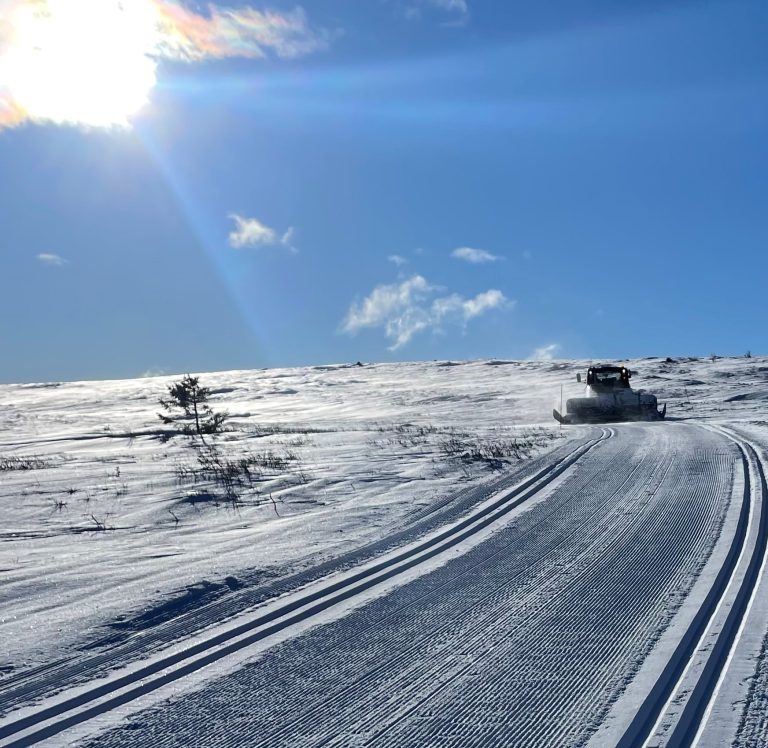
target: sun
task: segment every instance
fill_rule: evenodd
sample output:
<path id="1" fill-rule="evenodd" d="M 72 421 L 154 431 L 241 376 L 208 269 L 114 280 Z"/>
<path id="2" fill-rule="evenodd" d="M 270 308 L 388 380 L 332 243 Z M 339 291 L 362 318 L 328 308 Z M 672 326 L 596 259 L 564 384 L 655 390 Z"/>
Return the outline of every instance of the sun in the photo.
<path id="1" fill-rule="evenodd" d="M 0 94 L 5 86 L 17 113 L 34 120 L 43 120 L 89 127 L 128 127 L 131 117 L 145 105 L 156 82 L 156 62 L 151 55 L 158 43 L 158 22 L 156 6 L 149 0 L 21 0 L 12 12 L 4 50 L 0 62 Z"/>

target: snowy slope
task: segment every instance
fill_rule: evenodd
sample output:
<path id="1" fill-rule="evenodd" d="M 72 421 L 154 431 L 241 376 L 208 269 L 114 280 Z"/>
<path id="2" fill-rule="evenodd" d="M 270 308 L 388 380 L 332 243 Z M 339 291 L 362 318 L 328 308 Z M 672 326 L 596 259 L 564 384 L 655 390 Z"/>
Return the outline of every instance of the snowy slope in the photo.
<path id="1" fill-rule="evenodd" d="M 158 400 L 174 377 L 110 382 L 4 386 L 0 388 L 0 458 L 38 458 L 45 467 L 1 472 L 0 498 L 6 519 L 0 549 L 0 568 L 4 569 L 1 668 L 14 670 L 49 659 L 53 649 L 110 632 L 99 627 L 121 615 L 133 615 L 187 587 L 217 595 L 244 582 L 251 584 L 340 552 L 378 535 L 412 512 L 460 486 L 493 475 L 485 465 L 464 463 L 447 455 L 441 446 L 454 437 L 471 442 L 534 438 L 533 454 L 561 441 L 552 424 L 530 428 L 524 423 L 545 418 L 552 394 L 517 392 L 510 379 L 514 371 L 534 372 L 537 365 L 488 366 L 484 365 L 407 364 L 365 367 L 323 367 L 203 375 L 202 382 L 214 389 L 213 407 L 230 411 L 233 430 L 217 440 L 223 453 L 233 458 L 247 453 L 297 457 L 284 469 L 266 470 L 262 480 L 240 492 L 241 503 L 233 507 L 220 497 L 217 487 L 179 482 L 177 471 L 196 462 L 189 439 L 159 440 Z"/>
<path id="2" fill-rule="evenodd" d="M 130 632 L 190 604 L 258 584 L 334 556 L 391 531 L 461 487 L 493 480 L 497 474 L 487 462 L 461 459 L 474 445 L 520 445 L 519 453 L 504 460 L 511 466 L 585 436 L 586 428 L 556 429 L 549 415 L 564 383 L 564 397 L 581 392 L 573 377 L 587 362 L 540 362 L 480 361 L 325 367 L 207 374 L 200 379 L 214 390 L 213 407 L 230 411 L 233 430 L 216 440 L 227 456 L 276 455 L 288 461 L 283 467 L 267 468 L 257 482 L 240 490 L 236 506 L 225 501 L 218 487 L 181 481 L 178 473 L 195 464 L 195 451 L 184 436 L 165 441 L 158 438 L 157 400 L 174 377 L 107 382 L 0 386 L 0 458 L 7 468 L 0 473 L 0 496 L 5 520 L 0 547 L 0 568 L 3 572 L 0 671 L 17 673 L 119 630 L 119 616 Z M 669 417 L 727 423 L 767 444 L 768 360 L 754 359 L 646 359 L 628 364 L 638 372 L 632 385 L 650 389 L 669 404 Z"/>

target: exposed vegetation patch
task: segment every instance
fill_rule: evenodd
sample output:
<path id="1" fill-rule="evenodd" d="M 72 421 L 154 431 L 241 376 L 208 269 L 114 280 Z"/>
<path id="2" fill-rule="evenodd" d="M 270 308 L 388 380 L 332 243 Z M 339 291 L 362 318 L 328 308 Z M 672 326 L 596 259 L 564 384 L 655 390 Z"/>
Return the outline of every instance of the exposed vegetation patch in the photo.
<path id="1" fill-rule="evenodd" d="M 0 456 L 0 472 L 15 471 L 25 471 L 41 469 L 50 467 L 50 462 L 38 456 Z"/>
<path id="2" fill-rule="evenodd" d="M 248 434 L 259 437 L 277 435 L 303 435 L 314 434 L 335 433 L 339 429 L 331 428 L 323 428 L 300 425 L 270 424 L 261 424 L 250 429 Z"/>
<path id="3" fill-rule="evenodd" d="M 492 467 L 501 467 L 505 463 L 511 460 L 520 460 L 529 458 L 536 449 L 544 446 L 558 436 L 554 433 L 543 430 L 529 431 L 511 438 L 497 437 L 469 437 L 465 435 L 453 435 L 440 443 L 440 449 L 446 457 L 472 463 L 484 463 Z"/>
<path id="4" fill-rule="evenodd" d="M 477 463 L 498 469 L 511 462 L 530 458 L 538 448 L 545 447 L 553 440 L 562 437 L 559 433 L 542 428 L 506 429 L 490 432 L 477 432 L 446 425 L 406 423 L 379 425 L 376 430 L 387 437 L 372 439 L 371 446 L 381 449 L 391 448 L 420 449 L 427 454 L 431 453 L 434 459 L 460 462 L 464 469 L 468 464 Z"/>
<path id="5" fill-rule="evenodd" d="M 270 451 L 259 453 L 249 452 L 236 457 L 225 456 L 217 447 L 210 445 L 203 445 L 196 450 L 196 464 L 181 465 L 176 468 L 176 477 L 180 483 L 206 484 L 212 486 L 223 492 L 223 497 L 208 491 L 200 491 L 187 497 L 184 503 L 216 503 L 221 497 L 231 503 L 239 503 L 242 490 L 253 487 L 268 476 L 284 472 L 299 459 L 293 452 L 288 451 L 281 453 Z"/>

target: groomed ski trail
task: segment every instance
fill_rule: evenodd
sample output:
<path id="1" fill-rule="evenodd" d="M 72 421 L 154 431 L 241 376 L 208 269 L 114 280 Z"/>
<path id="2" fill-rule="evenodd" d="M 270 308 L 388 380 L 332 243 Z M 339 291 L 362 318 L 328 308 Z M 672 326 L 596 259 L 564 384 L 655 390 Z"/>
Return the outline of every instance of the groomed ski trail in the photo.
<path id="1" fill-rule="evenodd" d="M 167 641 L 169 632 L 212 623 L 212 615 L 236 614 L 245 601 L 232 600 L 209 606 L 190 620 L 174 621 L 167 627 L 110 652 L 83 657 L 80 661 L 65 660 L 6 681 L 0 691 L 0 711 L 12 710 L 0 724 L 0 746 L 30 745 L 107 712 L 205 667 L 275 633 L 313 618 L 345 600 L 361 597 L 366 591 L 422 565 L 466 540 L 476 536 L 522 504 L 538 495 L 600 442 L 612 436 L 611 429 L 593 429 L 594 436 L 555 451 L 548 459 L 469 491 L 458 492 L 451 502 L 441 502 L 427 517 L 420 512 L 403 530 L 323 566 L 335 568 L 337 572 L 320 578 L 317 584 L 301 585 L 296 593 L 282 596 L 263 613 L 257 606 L 255 614 L 235 617 L 232 625 L 215 627 L 153 658 L 147 645 Z M 128 664 L 143 654 L 151 660 L 121 670 L 118 658 L 124 656 Z M 292 580 L 295 585 L 318 576 L 321 568 Z M 24 706 L 28 701 L 42 696 L 42 705 L 30 708 Z M 60 696 L 56 695 L 68 679 L 71 687 Z M 371 557 L 372 561 L 354 566 L 354 562 Z M 52 696 L 45 698 L 47 688 Z M 351 564 L 351 571 L 342 571 Z"/>
<path id="2" fill-rule="evenodd" d="M 600 735 L 598 731 L 674 621 L 680 623 L 683 605 L 695 608 L 675 656 L 683 663 L 700 656 L 700 670 L 663 662 L 648 688 L 657 692 L 652 710 L 644 702 L 627 720 L 644 720 L 644 729 L 605 745 L 645 745 L 659 720 L 667 719 L 669 745 L 693 745 L 705 726 L 708 706 L 715 699 L 756 587 L 764 555 L 765 475 L 761 457 L 747 441 L 727 432 L 684 423 L 620 425 L 579 449 L 514 495 L 495 499 L 519 506 L 548 487 L 545 498 L 500 524 L 491 535 L 456 558 L 364 604 L 253 655 L 241 668 L 127 718 L 128 722 L 94 736 L 87 746 L 368 746 L 581 746 Z M 52 715 L 47 726 L 10 734 L 0 745 L 67 744 L 67 711 Z M 714 581 L 701 599 L 691 592 L 705 569 Z M 94 705 L 92 716 L 109 717 L 109 699 Z M 701 637 L 717 622 L 717 642 L 712 648 Z M 687 693 L 667 715 L 670 700 L 680 688 Z M 729 548 L 722 563 L 713 550 L 718 543 Z M 493 521 L 488 513 L 474 522 L 485 527 Z M 372 574 L 396 572 L 394 565 Z M 468 524 L 457 532 L 473 534 Z M 414 555 L 404 562 L 423 563 Z"/>

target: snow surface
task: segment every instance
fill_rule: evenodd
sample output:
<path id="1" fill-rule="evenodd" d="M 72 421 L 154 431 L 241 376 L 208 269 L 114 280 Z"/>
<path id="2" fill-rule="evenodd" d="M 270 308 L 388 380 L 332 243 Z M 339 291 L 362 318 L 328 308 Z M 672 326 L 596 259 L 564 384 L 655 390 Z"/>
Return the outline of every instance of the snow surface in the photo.
<path id="1" fill-rule="evenodd" d="M 729 505 L 732 453 L 717 436 L 687 423 L 666 426 L 626 425 L 580 460 L 552 495 L 498 530 L 491 538 L 434 571 L 342 618 L 269 650 L 259 659 L 203 689 L 137 715 L 124 727 L 107 733 L 87 745 L 182 746 L 190 744 L 240 746 L 460 745 L 582 746 L 670 620 L 707 559 Z M 700 470 L 700 479 L 682 491 L 693 469 Z"/>
<path id="2" fill-rule="evenodd" d="M 534 435 L 537 452 L 561 441 L 554 422 L 529 428 L 530 421 L 545 420 L 552 394 L 517 392 L 512 375 L 536 372 L 537 364 L 492 365 L 477 363 L 452 366 L 445 362 L 361 367 L 330 366 L 288 370 L 242 371 L 203 375 L 200 381 L 213 389 L 212 407 L 230 412 L 233 429 L 216 440 L 228 456 L 272 453 L 298 457 L 286 470 L 267 470 L 263 480 L 241 492 L 241 502 L 233 508 L 214 485 L 179 483 L 178 467 L 195 465 L 195 452 L 188 438 L 159 439 L 158 401 L 174 378 L 0 386 L 0 458 L 33 457 L 44 461 L 44 469 L 2 471 L 0 494 L 5 520 L 0 543 L 2 645 L 0 669 L 8 672 L 46 661 L 68 646 L 109 632 L 103 627 L 121 616 L 129 618 L 192 587 L 192 594 L 225 594 L 229 587 L 257 583 L 336 554 L 382 534 L 407 515 L 463 485 L 490 476 L 487 466 L 467 464 L 446 455 L 440 446 L 455 436 L 473 443 Z M 439 430 L 421 436 L 420 425 Z"/>
<path id="3" fill-rule="evenodd" d="M 141 629 L 198 602 L 285 576 L 382 536 L 436 505 L 461 487 L 493 480 L 497 474 L 487 462 L 460 459 L 472 446 L 516 442 L 532 457 L 584 436 L 585 428 L 557 428 L 550 413 L 559 400 L 582 392 L 573 379 L 589 362 L 476 361 L 332 366 L 203 374 L 200 381 L 213 389 L 212 407 L 230 412 L 233 430 L 214 439 L 227 457 L 276 455 L 288 459 L 286 467 L 266 468 L 257 482 L 240 490 L 236 506 L 226 500 L 218 486 L 181 481 L 179 473 L 196 464 L 195 450 L 187 437 L 159 438 L 158 399 L 178 376 L 118 381 L 7 385 L 0 387 L 0 475 L 0 496 L 5 522 L 0 534 L 0 674 L 16 673 L 71 653 L 103 637 Z M 654 358 L 627 362 L 637 373 L 631 383 L 656 393 L 672 419 L 701 419 L 738 427 L 739 432 L 766 446 L 768 442 L 768 358 Z M 750 718 L 758 731 L 765 713 Z"/>

